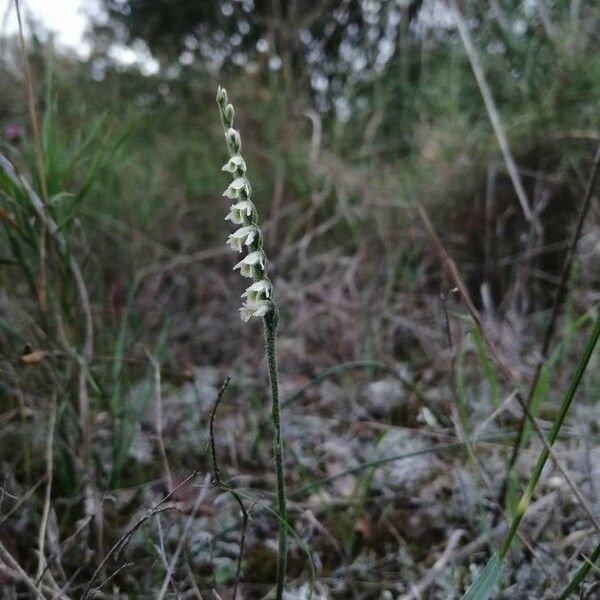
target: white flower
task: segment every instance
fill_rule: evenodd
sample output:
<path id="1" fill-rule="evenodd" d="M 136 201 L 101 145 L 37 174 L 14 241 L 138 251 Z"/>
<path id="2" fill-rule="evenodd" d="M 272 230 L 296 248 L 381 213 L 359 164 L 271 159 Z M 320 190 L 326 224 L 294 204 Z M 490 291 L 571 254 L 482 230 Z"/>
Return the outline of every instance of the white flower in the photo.
<path id="1" fill-rule="evenodd" d="M 252 202 L 248 200 L 243 200 L 230 207 L 230 211 L 224 220 L 229 220 L 233 223 L 237 225 L 241 225 L 246 224 L 249 218 L 252 214 L 254 209 Z"/>
<path id="2" fill-rule="evenodd" d="M 244 158 L 240 155 L 233 155 L 229 160 L 222 168 L 222 171 L 228 172 L 233 175 L 246 172 L 246 164 Z"/>
<path id="3" fill-rule="evenodd" d="M 234 179 L 225 191 L 223 195 L 231 199 L 242 199 L 250 195 L 250 187 L 248 182 L 245 177 L 239 177 Z"/>
<path id="4" fill-rule="evenodd" d="M 227 243 L 231 248 L 240 252 L 242 251 L 244 245 L 250 246 L 257 237 L 259 232 L 257 227 L 254 225 L 249 225 L 239 229 L 229 236 Z"/>
<path id="5" fill-rule="evenodd" d="M 262 279 L 257 281 L 250 286 L 248 288 L 242 295 L 242 297 L 246 297 L 248 302 L 253 303 L 257 302 L 261 300 L 270 298 L 271 294 L 272 287 L 270 281 L 267 279 Z"/>
<path id="6" fill-rule="evenodd" d="M 240 309 L 241 317 L 243 321 L 248 321 L 252 317 L 261 317 L 267 314 L 271 309 L 271 301 L 267 300 L 262 300 L 255 302 L 247 301 Z"/>
<path id="7" fill-rule="evenodd" d="M 241 276 L 252 278 L 254 275 L 254 265 L 259 265 L 263 270 L 266 263 L 266 257 L 262 251 L 258 250 L 250 253 L 244 257 L 245 258 L 234 266 L 234 270 L 239 268 Z"/>

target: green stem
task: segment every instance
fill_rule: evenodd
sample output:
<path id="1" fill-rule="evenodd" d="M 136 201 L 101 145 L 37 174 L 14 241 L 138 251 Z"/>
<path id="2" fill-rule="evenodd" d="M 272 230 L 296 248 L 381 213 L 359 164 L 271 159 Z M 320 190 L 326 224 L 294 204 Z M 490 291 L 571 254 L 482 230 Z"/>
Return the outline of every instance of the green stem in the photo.
<path id="1" fill-rule="evenodd" d="M 275 308 L 264 317 L 265 327 L 266 347 L 272 402 L 272 419 L 274 438 L 273 442 L 276 478 L 278 511 L 279 515 L 278 528 L 278 556 L 277 567 L 276 600 L 281 600 L 283 596 L 286 567 L 287 543 L 287 518 L 286 497 L 284 475 L 284 452 L 281 425 L 281 407 L 279 395 L 278 373 L 276 350 L 277 314 Z"/>
<path id="2" fill-rule="evenodd" d="M 500 548 L 499 555 L 501 560 L 505 558 L 516 534 L 519 525 L 530 503 L 544 467 L 550 453 L 550 449 L 557 438 L 571 404 L 593 352 L 600 335 L 600 314 L 596 319 L 594 327 L 581 358 L 578 364 L 573 377 L 548 436 L 548 445 L 544 447 L 539 457 L 530 480 L 517 507 L 515 516 Z"/>
<path id="3" fill-rule="evenodd" d="M 593 567 L 600 557 L 600 544 L 598 544 L 590 556 L 586 558 L 574 576 L 558 598 L 558 600 L 567 600 L 571 594 L 575 592 L 590 570 Z"/>

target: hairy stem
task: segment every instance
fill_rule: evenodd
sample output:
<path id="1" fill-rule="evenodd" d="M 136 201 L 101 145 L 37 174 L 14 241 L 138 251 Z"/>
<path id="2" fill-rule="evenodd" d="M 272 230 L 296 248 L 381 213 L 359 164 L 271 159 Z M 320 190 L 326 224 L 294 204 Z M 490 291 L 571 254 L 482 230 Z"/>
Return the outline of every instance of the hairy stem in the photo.
<path id="1" fill-rule="evenodd" d="M 272 419 L 274 438 L 273 442 L 276 478 L 278 511 L 279 515 L 278 534 L 278 554 L 276 592 L 276 600 L 281 600 L 283 596 L 286 566 L 287 544 L 287 518 L 286 497 L 284 475 L 284 452 L 281 425 L 281 407 L 279 395 L 278 372 L 276 350 L 276 341 L 277 319 L 276 311 L 272 310 L 264 317 L 265 327 L 266 348 L 272 403 Z"/>

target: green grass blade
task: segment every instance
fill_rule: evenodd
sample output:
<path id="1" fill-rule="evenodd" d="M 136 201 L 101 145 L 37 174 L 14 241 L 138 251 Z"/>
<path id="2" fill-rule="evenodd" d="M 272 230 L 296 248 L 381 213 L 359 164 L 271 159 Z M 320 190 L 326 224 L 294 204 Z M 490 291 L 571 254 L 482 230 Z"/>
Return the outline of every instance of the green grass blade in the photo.
<path id="1" fill-rule="evenodd" d="M 498 555 L 494 553 L 484 568 L 479 574 L 473 583 L 462 597 L 462 600 L 488 600 L 495 589 L 501 575 L 503 564 Z"/>
<path id="2" fill-rule="evenodd" d="M 566 392 L 547 438 L 548 446 L 544 446 L 533 469 L 532 475 L 517 507 L 515 516 L 506 535 L 498 554 L 503 558 L 507 555 L 520 523 L 528 508 L 542 473 L 543 469 L 550 454 L 550 450 L 557 438 L 563 425 L 574 398 L 600 336 L 600 314 L 597 315 L 595 323 L 584 350 L 580 358 L 568 388 Z"/>
<path id="3" fill-rule="evenodd" d="M 489 386 L 493 404 L 497 407 L 500 405 L 501 399 L 500 386 L 495 371 L 494 367 L 487 354 L 484 340 L 478 326 L 474 322 L 471 329 L 471 331 L 475 346 L 476 353 L 482 368 L 484 376 Z"/>
<path id="4" fill-rule="evenodd" d="M 590 556 L 586 558 L 574 575 L 566 587 L 558 598 L 558 600 L 566 600 L 575 592 L 590 570 L 600 558 L 600 544 L 598 544 Z"/>

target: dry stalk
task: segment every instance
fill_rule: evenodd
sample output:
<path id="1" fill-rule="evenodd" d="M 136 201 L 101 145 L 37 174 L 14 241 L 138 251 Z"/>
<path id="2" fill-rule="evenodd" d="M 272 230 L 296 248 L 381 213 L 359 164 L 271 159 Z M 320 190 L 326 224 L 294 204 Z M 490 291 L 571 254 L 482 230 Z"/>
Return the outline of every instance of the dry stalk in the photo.
<path id="1" fill-rule="evenodd" d="M 235 489 L 228 485 L 222 480 L 218 464 L 216 450 L 216 445 L 214 433 L 214 424 L 216 412 L 231 378 L 227 377 L 220 389 L 211 412 L 209 426 L 209 437 L 210 441 L 211 457 L 216 485 L 230 493 L 238 505 L 240 509 L 242 517 L 242 524 L 240 536 L 240 546 L 236 570 L 236 579 L 232 598 L 236 600 L 240 580 L 243 555 L 245 543 L 245 538 L 248 520 L 248 513 L 243 502 L 241 497 Z"/>
<path id="2" fill-rule="evenodd" d="M 498 350 L 488 334 L 478 310 L 474 305 L 469 293 L 459 273 L 455 263 L 444 247 L 425 209 L 421 204 L 417 202 L 416 209 L 445 269 L 459 292 L 463 301 L 466 306 L 471 317 L 479 329 L 493 361 L 496 367 L 506 381 L 514 391 L 515 397 L 519 403 L 526 419 L 530 422 L 534 430 L 552 459 L 556 467 L 586 513 L 596 530 L 600 533 L 600 523 L 576 485 L 561 464 L 536 420 L 531 414 L 526 403 L 515 382 L 511 370 L 502 359 Z"/>
<path id="3" fill-rule="evenodd" d="M 478 85 L 508 171 L 524 215 L 528 223 L 535 225 L 537 219 L 532 210 L 517 169 L 500 116 L 484 74 L 479 58 L 463 16 L 455 0 L 449 0 L 455 18 L 458 30 Z"/>
<path id="4" fill-rule="evenodd" d="M 56 419 L 56 393 L 53 396 L 48 429 L 46 448 L 46 487 L 44 503 L 38 539 L 38 564 L 36 576 L 36 581 L 40 581 L 45 570 L 47 562 L 45 556 L 45 543 L 48 520 L 50 510 L 51 496 L 53 477 L 53 452 L 54 434 Z"/>
<path id="5" fill-rule="evenodd" d="M 153 368 L 154 374 L 155 409 L 156 417 L 155 426 L 159 451 L 163 463 L 163 467 L 167 484 L 167 490 L 171 490 L 173 486 L 173 481 L 172 474 L 168 460 L 164 443 L 162 420 L 162 404 L 161 381 L 161 376 L 160 365 L 154 356 L 152 356 L 146 349 L 146 354 Z"/>

